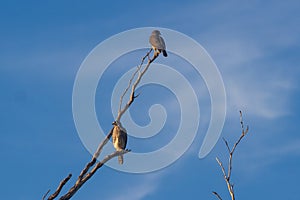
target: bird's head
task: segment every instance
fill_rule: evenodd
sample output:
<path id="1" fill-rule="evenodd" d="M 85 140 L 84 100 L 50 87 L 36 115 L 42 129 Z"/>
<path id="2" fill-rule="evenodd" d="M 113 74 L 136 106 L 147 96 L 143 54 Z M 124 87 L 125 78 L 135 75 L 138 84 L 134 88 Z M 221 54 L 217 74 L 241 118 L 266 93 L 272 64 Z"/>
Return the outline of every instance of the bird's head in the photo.
<path id="1" fill-rule="evenodd" d="M 155 30 L 151 33 L 154 35 L 161 35 L 161 34 L 159 30 Z"/>
<path id="2" fill-rule="evenodd" d="M 114 126 L 115 126 L 119 127 L 122 131 L 127 132 L 125 128 L 122 126 L 121 122 L 117 121 L 115 121 L 111 124 Z"/>
<path id="3" fill-rule="evenodd" d="M 117 121 L 113 121 L 112 124 L 112 125 L 117 126 L 118 125 Z"/>

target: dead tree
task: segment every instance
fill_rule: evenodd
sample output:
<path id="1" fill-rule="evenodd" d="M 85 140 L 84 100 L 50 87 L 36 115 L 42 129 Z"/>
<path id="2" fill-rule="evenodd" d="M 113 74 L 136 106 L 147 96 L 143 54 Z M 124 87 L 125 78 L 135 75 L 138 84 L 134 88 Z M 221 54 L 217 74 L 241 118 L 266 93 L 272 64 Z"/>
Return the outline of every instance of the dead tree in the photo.
<path id="1" fill-rule="evenodd" d="M 95 153 L 94 153 L 90 162 L 88 162 L 81 172 L 73 186 L 68 190 L 69 191 L 58 199 L 63 200 L 67 200 L 71 198 L 96 172 L 100 168 L 108 161 L 113 158 L 131 152 L 128 149 L 120 151 L 116 151 L 110 154 L 105 156 L 101 161 L 97 161 L 98 158 L 104 146 L 105 146 L 112 136 L 113 127 L 110 132 L 106 136 L 104 140 L 100 143 Z M 124 91 L 120 98 L 118 113 L 117 117 L 115 121 L 120 122 L 122 116 L 128 109 L 132 104 L 134 100 L 138 95 L 135 95 L 135 91 L 143 76 L 147 72 L 152 62 L 160 55 L 155 53 L 151 59 L 150 54 L 153 48 L 151 48 L 142 59 L 140 65 L 138 65 L 130 80 L 127 87 Z M 56 199 L 65 185 L 71 178 L 73 174 L 69 174 L 67 177 L 62 180 L 57 188 L 54 193 L 50 195 L 47 199 L 50 200 Z M 130 94 L 128 102 L 122 107 L 124 97 L 130 90 Z M 46 194 L 42 198 L 42 200 L 46 199 L 47 195 L 49 194 L 50 190 L 48 190 Z M 147 64 L 144 66 L 145 61 L 147 58 Z"/>
<path id="2" fill-rule="evenodd" d="M 227 148 L 228 154 L 229 152 L 229 158 L 227 172 L 226 174 L 225 168 L 223 164 L 217 156 L 216 159 L 216 160 L 220 167 L 222 171 L 223 176 L 227 186 L 228 191 L 231 197 L 231 200 L 235 200 L 234 185 L 231 181 L 232 167 L 232 163 L 233 153 L 234 153 L 237 146 L 248 132 L 249 130 L 249 126 L 247 126 L 245 130 L 244 125 L 242 113 L 240 110 L 240 118 L 241 130 L 241 134 L 239 138 L 235 143 L 231 149 L 226 139 L 223 138 L 223 140 Z M 221 196 L 216 192 L 214 190 L 212 193 L 220 200 L 222 200 Z"/>

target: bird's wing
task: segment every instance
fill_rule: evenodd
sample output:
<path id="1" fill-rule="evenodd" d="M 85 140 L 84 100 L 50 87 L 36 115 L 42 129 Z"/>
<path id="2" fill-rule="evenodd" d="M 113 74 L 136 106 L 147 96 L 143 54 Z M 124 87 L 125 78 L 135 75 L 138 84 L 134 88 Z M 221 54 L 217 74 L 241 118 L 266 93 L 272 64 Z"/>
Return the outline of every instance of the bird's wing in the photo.
<path id="1" fill-rule="evenodd" d="M 161 49 L 161 44 L 160 39 L 158 35 L 154 35 L 152 34 L 149 39 L 150 44 L 154 47 L 158 49 Z"/>
<path id="2" fill-rule="evenodd" d="M 118 142 L 120 144 L 118 144 L 120 148 L 125 149 L 127 144 L 127 133 L 121 130 L 120 130 Z"/>
<path id="3" fill-rule="evenodd" d="M 160 47 L 161 45 L 160 49 L 165 50 L 166 48 L 166 46 L 164 40 L 161 36 L 158 36 L 160 41 Z"/>

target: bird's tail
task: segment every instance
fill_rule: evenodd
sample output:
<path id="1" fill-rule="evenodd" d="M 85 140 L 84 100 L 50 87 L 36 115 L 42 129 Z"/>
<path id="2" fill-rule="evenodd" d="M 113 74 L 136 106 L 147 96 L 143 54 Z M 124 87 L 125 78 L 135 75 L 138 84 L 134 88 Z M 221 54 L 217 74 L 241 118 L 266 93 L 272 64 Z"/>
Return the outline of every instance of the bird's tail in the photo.
<path id="1" fill-rule="evenodd" d="M 119 155 L 121 156 L 118 156 L 118 160 L 119 164 L 123 164 L 123 155 Z"/>
<path id="2" fill-rule="evenodd" d="M 166 57 L 168 56 L 166 50 L 163 50 L 163 56 Z"/>

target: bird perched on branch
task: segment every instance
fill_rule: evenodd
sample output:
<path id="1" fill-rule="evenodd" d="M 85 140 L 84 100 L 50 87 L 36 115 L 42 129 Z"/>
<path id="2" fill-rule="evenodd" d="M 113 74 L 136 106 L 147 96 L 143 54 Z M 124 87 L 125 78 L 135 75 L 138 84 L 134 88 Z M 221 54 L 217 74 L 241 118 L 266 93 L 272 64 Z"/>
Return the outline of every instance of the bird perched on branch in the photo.
<path id="1" fill-rule="evenodd" d="M 122 126 L 120 122 L 115 121 L 111 124 L 115 127 L 113 127 L 112 139 L 114 147 L 117 150 L 115 151 L 120 151 L 125 150 L 127 142 L 127 132 L 125 128 L 123 127 Z M 123 155 L 119 155 L 118 158 L 119 164 L 123 164 Z"/>
<path id="2" fill-rule="evenodd" d="M 155 57 L 159 55 L 158 54 L 162 52 L 164 57 L 167 57 L 166 46 L 164 40 L 160 35 L 161 35 L 160 31 L 156 30 L 154 30 L 151 35 L 149 39 L 150 44 L 151 44 L 154 51 L 154 55 Z"/>

